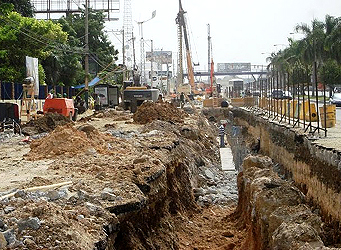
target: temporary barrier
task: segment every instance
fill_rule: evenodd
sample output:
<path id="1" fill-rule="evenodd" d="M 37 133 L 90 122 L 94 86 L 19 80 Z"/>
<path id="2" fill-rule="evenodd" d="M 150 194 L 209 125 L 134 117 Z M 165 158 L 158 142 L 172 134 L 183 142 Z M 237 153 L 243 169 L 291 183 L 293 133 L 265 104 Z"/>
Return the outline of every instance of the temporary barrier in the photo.
<path id="1" fill-rule="evenodd" d="M 221 102 L 224 100 L 221 98 L 211 98 L 209 99 L 204 99 L 203 102 L 203 107 L 219 107 L 221 106 Z"/>
<path id="2" fill-rule="evenodd" d="M 323 119 L 325 119 L 324 106 L 319 108 L 320 114 L 320 120 L 323 128 L 330 128 L 335 126 L 336 122 L 336 106 L 334 105 L 326 105 L 326 121 Z"/>
<path id="3" fill-rule="evenodd" d="M 310 116 L 309 113 L 309 106 L 307 102 L 307 105 L 305 107 L 306 111 L 305 109 L 305 120 L 307 121 L 316 122 L 318 119 L 317 114 L 316 107 L 315 103 L 310 103 Z M 310 119 L 311 117 L 311 121 Z"/>
<path id="4" fill-rule="evenodd" d="M 244 103 L 244 98 L 231 98 L 231 105 L 233 106 L 240 107 L 244 106 L 245 102 Z"/>
<path id="5" fill-rule="evenodd" d="M 291 100 L 289 103 L 287 113 L 288 117 L 290 114 L 290 117 L 294 117 L 295 114 L 297 109 L 297 100 Z"/>
<path id="6" fill-rule="evenodd" d="M 261 99 L 260 97 L 259 106 L 260 108 L 264 108 L 267 109 L 268 107 L 268 99 L 266 97 L 262 97 Z"/>
<path id="7" fill-rule="evenodd" d="M 244 97 L 244 105 L 247 106 L 254 106 L 255 101 L 254 98 L 255 97 Z"/>

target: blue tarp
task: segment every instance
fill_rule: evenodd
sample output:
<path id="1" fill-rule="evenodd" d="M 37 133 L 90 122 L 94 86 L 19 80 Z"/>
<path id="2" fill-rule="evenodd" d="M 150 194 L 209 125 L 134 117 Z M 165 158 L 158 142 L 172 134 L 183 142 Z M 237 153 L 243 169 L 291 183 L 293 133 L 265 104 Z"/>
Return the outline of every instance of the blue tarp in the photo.
<path id="1" fill-rule="evenodd" d="M 95 77 L 94 79 L 90 81 L 88 85 L 89 87 L 93 86 L 101 80 L 99 77 Z M 85 84 L 81 84 L 83 85 L 74 86 L 73 88 L 77 89 L 84 88 L 85 86 Z"/>

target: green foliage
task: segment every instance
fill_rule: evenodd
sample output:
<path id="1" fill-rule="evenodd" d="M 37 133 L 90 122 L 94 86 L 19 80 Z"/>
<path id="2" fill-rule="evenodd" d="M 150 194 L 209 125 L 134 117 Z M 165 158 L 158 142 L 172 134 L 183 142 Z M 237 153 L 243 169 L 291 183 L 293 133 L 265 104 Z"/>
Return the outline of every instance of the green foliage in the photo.
<path id="1" fill-rule="evenodd" d="M 105 17 L 103 12 L 90 9 L 88 14 L 89 24 L 89 49 L 90 53 L 89 57 L 90 65 L 90 72 L 97 73 L 101 71 L 109 64 L 114 60 L 117 60 L 117 56 L 118 52 L 111 43 L 108 38 L 104 31 L 104 23 Z M 80 14 L 74 14 L 67 17 L 62 21 L 68 23 L 74 33 L 72 37 L 77 37 L 81 39 L 73 39 L 74 46 L 83 47 L 85 46 L 85 18 L 84 13 Z M 109 71 L 115 68 L 115 65 L 109 68 Z"/>
<path id="2" fill-rule="evenodd" d="M 297 85 L 297 84 L 310 82 L 310 78 L 311 70 L 308 66 L 303 64 L 300 62 L 295 62 L 293 66 L 292 67 L 291 79 L 293 84 Z"/>
<path id="3" fill-rule="evenodd" d="M 322 67 L 320 70 L 320 75 L 322 82 L 324 82 L 327 86 L 334 87 L 341 84 L 341 65 L 336 62 L 336 61 L 337 60 L 329 59 Z"/>
<path id="4" fill-rule="evenodd" d="M 314 62 L 317 61 L 318 71 L 318 78 L 325 82 L 328 86 L 333 86 L 341 83 L 340 79 L 341 49 L 341 17 L 337 18 L 327 15 L 324 21 L 313 20 L 310 26 L 307 24 L 300 24 L 295 27 L 296 31 L 305 35 L 302 39 L 296 41 L 289 39 L 290 44 L 288 48 L 275 54 L 273 53 L 269 59 L 271 61 L 270 65 L 282 73 L 289 72 L 291 76 L 291 82 L 297 84 L 310 82 L 310 77 L 312 73 L 312 67 Z"/>
<path id="5" fill-rule="evenodd" d="M 46 75 L 45 77 L 45 72 L 43 67 L 39 62 L 38 68 L 38 72 L 40 85 L 46 85 L 45 81 Z"/>
<path id="6" fill-rule="evenodd" d="M 61 44 L 67 42 L 67 33 L 62 31 L 61 26 L 52 22 L 52 21 L 37 20 L 33 18 L 24 17 L 15 12 L 10 12 L 6 15 L 0 15 L 0 80 L 22 81 L 25 77 L 25 56 L 37 57 L 40 61 L 45 59 L 52 54 L 52 50 L 57 49 L 56 44 Z M 44 74 L 40 74 L 43 76 L 40 79 L 41 83 L 44 83 Z M 2 13 L 6 12 L 8 9 L 2 9 Z"/>
<path id="7" fill-rule="evenodd" d="M 1 5 L 4 4 L 10 4 L 14 7 L 11 8 L 11 12 L 13 10 L 25 17 L 33 17 L 34 15 L 34 8 L 30 1 L 28 0 L 1 0 Z"/>

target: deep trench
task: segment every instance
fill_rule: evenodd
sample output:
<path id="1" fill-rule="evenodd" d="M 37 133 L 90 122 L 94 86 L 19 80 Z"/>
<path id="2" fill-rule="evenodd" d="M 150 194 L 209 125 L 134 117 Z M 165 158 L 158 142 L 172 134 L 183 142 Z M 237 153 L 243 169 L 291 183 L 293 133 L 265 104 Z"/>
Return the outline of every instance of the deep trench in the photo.
<path id="1" fill-rule="evenodd" d="M 191 181 L 191 174 L 186 162 L 181 161 L 171 161 L 166 167 L 165 173 L 155 182 L 151 184 L 151 189 L 155 189 L 158 191 L 149 193 L 147 190 L 142 190 L 148 198 L 148 204 L 133 212 L 117 214 L 120 222 L 119 229 L 115 234 L 109 234 L 112 249 L 180 249 L 174 231 L 174 226 L 171 217 L 179 213 L 198 212 L 199 209 L 193 194 L 193 187 L 190 185 Z M 234 121 L 233 113 L 227 109 L 215 113 L 211 110 L 203 112 L 214 128 L 222 120 L 228 120 L 227 133 L 228 142 L 231 147 L 235 166 L 238 171 L 242 171 L 242 163 L 245 157 L 250 154 L 257 154 L 259 149 L 257 140 L 247 133 L 247 128 L 235 124 Z M 339 228 L 339 223 L 325 221 L 325 229 L 320 235 L 326 246 L 338 246 L 339 238 L 335 233 Z M 283 180 L 292 181 L 291 173 L 284 168 L 281 164 L 274 162 L 274 170 Z M 309 200 L 306 205 L 310 205 L 312 210 L 318 211 L 316 204 L 309 204 Z M 305 194 L 304 186 L 300 186 L 299 189 Z M 199 159 L 195 164 L 199 168 L 201 164 Z M 327 231 L 328 228 L 333 228 L 334 230 Z M 106 244 L 107 248 L 110 244 Z"/>

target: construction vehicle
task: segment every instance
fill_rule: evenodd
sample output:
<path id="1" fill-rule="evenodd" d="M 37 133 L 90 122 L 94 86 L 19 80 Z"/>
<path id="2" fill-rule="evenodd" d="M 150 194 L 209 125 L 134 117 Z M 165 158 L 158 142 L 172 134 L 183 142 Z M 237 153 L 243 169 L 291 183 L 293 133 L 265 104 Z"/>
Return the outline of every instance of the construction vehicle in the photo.
<path id="1" fill-rule="evenodd" d="M 149 89 L 145 86 L 132 86 L 135 84 L 131 81 L 125 81 L 123 85 L 124 86 L 123 95 L 123 106 L 125 110 L 131 109 L 129 110 L 133 113 L 137 112 L 136 111 L 138 106 L 139 106 L 146 100 L 150 100 L 156 102 L 158 98 L 160 93 L 158 89 Z M 136 84 L 134 85 L 138 85 L 140 84 Z"/>
<path id="2" fill-rule="evenodd" d="M 190 49 L 188 36 L 187 31 L 185 16 L 184 15 L 186 12 L 183 10 L 181 0 L 179 0 L 179 13 L 177 14 L 176 23 L 178 25 L 179 47 L 179 72 L 180 76 L 178 76 L 178 88 L 181 88 L 183 79 L 182 72 L 183 72 L 182 67 L 182 38 L 184 38 L 186 51 L 186 57 L 187 65 L 188 77 L 190 88 L 191 93 L 200 94 L 201 92 L 197 87 L 195 83 L 194 75 L 193 66 Z M 180 89 L 176 91 L 179 93 L 185 91 L 179 91 Z M 190 94 L 190 93 L 186 93 L 186 94 Z"/>
<path id="3" fill-rule="evenodd" d="M 78 109 L 74 107 L 74 104 L 73 99 L 61 98 L 52 98 L 50 99 L 46 99 L 43 108 L 43 112 L 44 114 L 49 113 L 58 113 L 62 115 L 70 118 L 70 120 L 76 121 L 78 112 Z"/>

